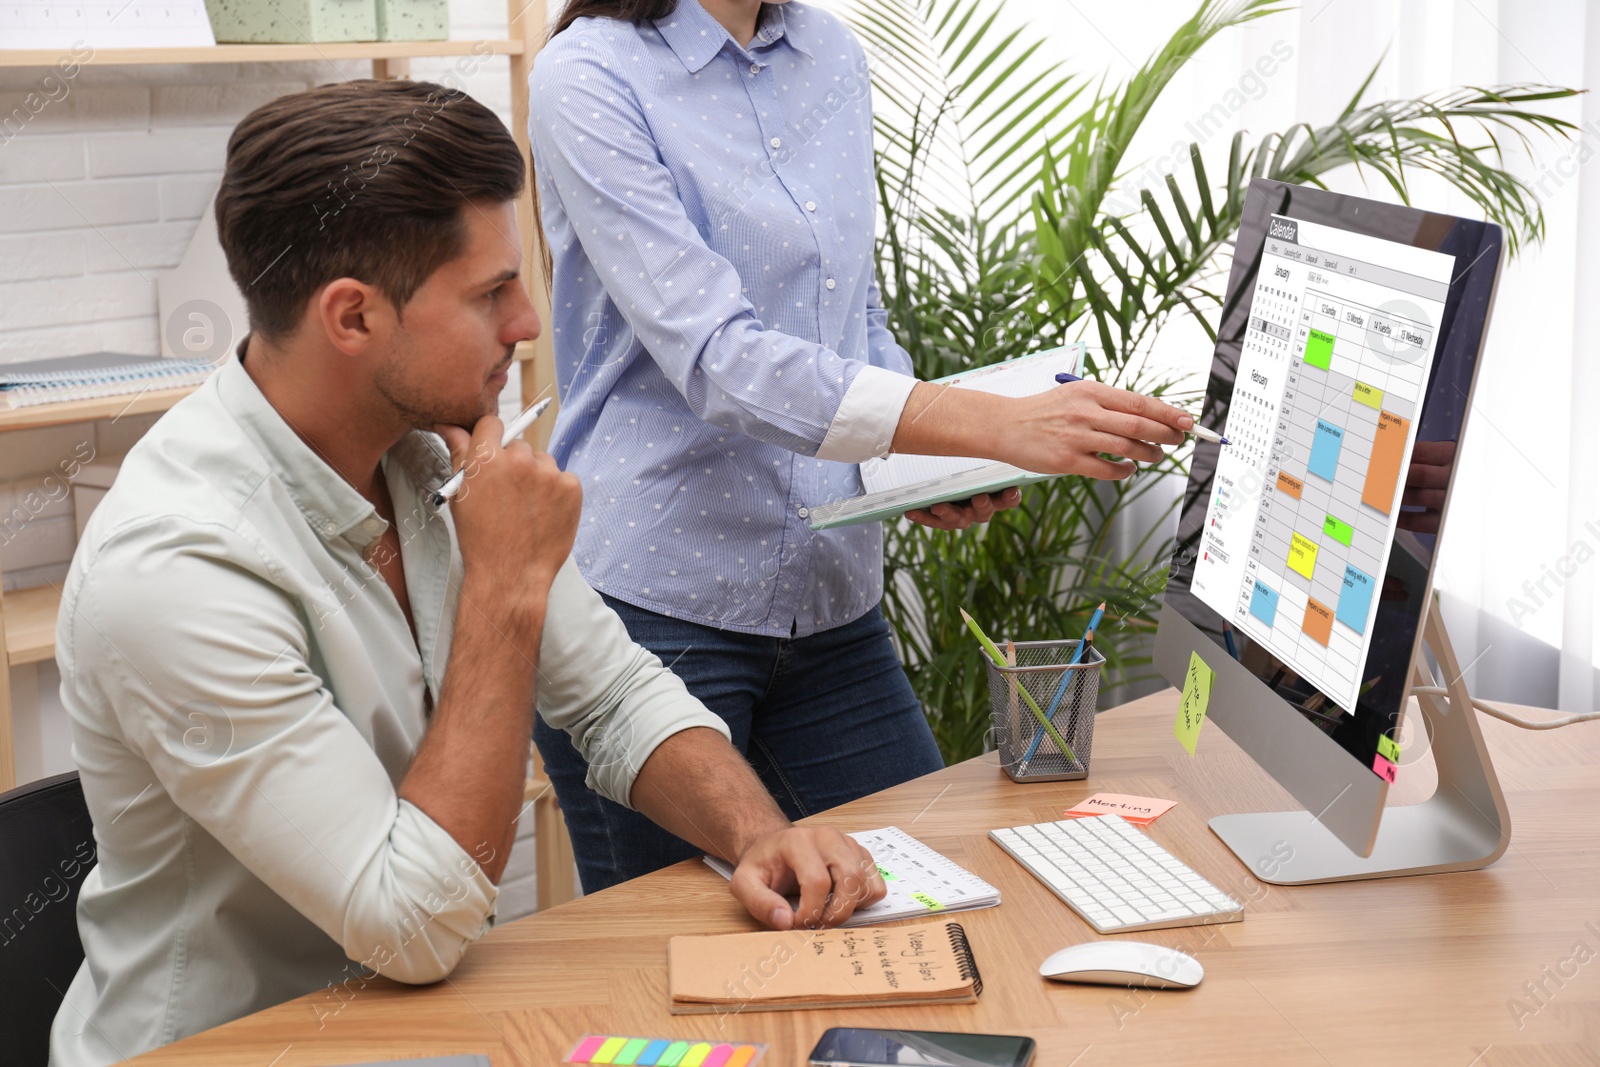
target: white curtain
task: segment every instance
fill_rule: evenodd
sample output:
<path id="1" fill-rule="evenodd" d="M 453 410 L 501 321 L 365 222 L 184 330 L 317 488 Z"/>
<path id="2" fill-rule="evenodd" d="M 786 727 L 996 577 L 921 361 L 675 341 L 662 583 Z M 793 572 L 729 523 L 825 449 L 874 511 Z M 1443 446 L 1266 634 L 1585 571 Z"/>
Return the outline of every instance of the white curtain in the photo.
<path id="1" fill-rule="evenodd" d="M 1600 96 L 1547 104 L 1549 112 L 1585 127 L 1572 142 L 1536 137 L 1526 154 L 1514 138 L 1502 138 L 1511 169 L 1532 184 L 1545 213 L 1546 239 L 1507 263 L 1500 286 L 1441 550 L 1437 580 L 1453 642 L 1475 696 L 1588 711 L 1596 704 L 1596 570 L 1600 565 L 1600 370 L 1585 345 L 1600 328 L 1600 166 L 1587 165 L 1600 151 Z M 1223 164 L 1234 130 L 1245 129 L 1251 139 L 1303 120 L 1314 124 L 1335 118 L 1374 65 L 1379 67 L 1366 99 L 1411 97 L 1460 85 L 1535 82 L 1582 88 L 1600 83 L 1600 0 L 1312 0 L 1301 7 L 1259 20 L 1217 38 L 1172 84 L 1127 156 L 1134 171 L 1168 153 L 1173 143 L 1201 139 L 1208 163 Z M 1109 0 L 1003 0 L 1001 24 L 1027 23 L 1047 39 L 1047 53 L 1073 70 L 1117 81 L 1143 62 L 1196 7 L 1196 0 L 1147 0 L 1133 5 Z M 1155 359 L 1200 373 L 1210 360 L 1210 345 L 1192 324 L 1176 323 L 1159 340 Z M 1419 179 L 1411 189 L 1414 204 L 1458 214 L 1478 216 L 1472 202 L 1440 183 Z M 1393 200 L 1387 184 L 1346 169 L 1329 182 L 1339 190 Z"/>

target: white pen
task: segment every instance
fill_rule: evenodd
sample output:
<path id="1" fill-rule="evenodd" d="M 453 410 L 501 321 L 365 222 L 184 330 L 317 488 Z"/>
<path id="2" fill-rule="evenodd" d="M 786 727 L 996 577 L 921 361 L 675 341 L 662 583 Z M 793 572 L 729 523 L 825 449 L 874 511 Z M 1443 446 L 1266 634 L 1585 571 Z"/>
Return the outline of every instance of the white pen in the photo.
<path id="1" fill-rule="evenodd" d="M 514 418 L 505 430 L 501 447 L 507 447 L 524 433 L 548 408 L 553 401 L 554 397 L 548 397 L 531 405 Z M 432 496 L 431 501 L 435 508 L 441 507 L 451 497 L 459 491 L 465 480 L 465 467 L 446 481 Z"/>

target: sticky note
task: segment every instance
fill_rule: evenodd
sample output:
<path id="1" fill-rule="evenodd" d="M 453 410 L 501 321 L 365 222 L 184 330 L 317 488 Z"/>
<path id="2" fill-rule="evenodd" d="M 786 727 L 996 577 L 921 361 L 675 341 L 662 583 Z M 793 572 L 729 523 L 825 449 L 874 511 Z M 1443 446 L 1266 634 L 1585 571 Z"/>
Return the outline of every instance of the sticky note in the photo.
<path id="1" fill-rule="evenodd" d="M 1141 796 L 1110 793 L 1099 793 L 1088 798 L 1062 814 L 1067 819 L 1116 813 L 1134 824 L 1145 825 L 1153 821 L 1176 805 L 1176 801 Z"/>
<path id="2" fill-rule="evenodd" d="M 921 903 L 930 910 L 938 911 L 943 909 L 943 905 L 926 893 L 921 891 L 911 894 L 914 899 Z"/>
<path id="3" fill-rule="evenodd" d="M 897 876 L 892 872 L 881 865 L 876 865 L 880 874 L 886 882 L 898 880 Z"/>
<path id="4" fill-rule="evenodd" d="M 589 1062 L 599 1064 L 614 1064 L 616 1056 L 627 1043 L 627 1039 L 623 1037 L 611 1037 L 606 1040 L 596 1052 L 591 1055 Z"/>
<path id="5" fill-rule="evenodd" d="M 648 1039 L 642 1038 L 634 1038 L 627 1041 L 623 1047 L 613 1059 L 613 1063 L 625 1067 L 633 1067 L 637 1062 L 640 1055 L 648 1044 Z"/>
<path id="6" fill-rule="evenodd" d="M 1318 551 L 1317 544 L 1295 531 L 1292 535 L 1290 550 L 1287 559 L 1287 566 L 1309 580 L 1313 577 Z"/>
<path id="7" fill-rule="evenodd" d="M 713 1048 L 703 1062 L 703 1067 L 724 1067 L 734 1050 L 734 1046 L 727 1044 L 721 1044 Z"/>
<path id="8" fill-rule="evenodd" d="M 688 1049 L 680 1062 L 683 1067 L 702 1067 L 707 1057 L 712 1052 L 712 1045 L 702 1042 L 694 1045 Z"/>
<path id="9" fill-rule="evenodd" d="M 670 1043 L 669 1039 L 656 1039 L 649 1042 L 639 1054 L 635 1062 L 642 1067 L 656 1067 L 659 1063 L 662 1053 L 666 1050 Z"/>
<path id="10" fill-rule="evenodd" d="M 1397 743 L 1386 735 L 1379 735 L 1377 742 L 1377 749 L 1379 753 L 1392 762 L 1397 763 L 1400 757 L 1400 749 Z"/>
<path id="11" fill-rule="evenodd" d="M 734 1050 L 724 1067 L 746 1067 L 751 1063 L 757 1052 L 756 1047 L 751 1045 L 743 1045 Z"/>
<path id="12" fill-rule="evenodd" d="M 1396 780 L 1396 766 L 1381 754 L 1377 754 L 1374 758 L 1372 769 L 1378 775 L 1391 784 Z"/>
<path id="13" fill-rule="evenodd" d="M 680 1067 L 683 1058 L 689 1049 L 689 1044 L 685 1041 L 674 1041 L 662 1054 L 658 1061 L 661 1067 Z"/>
<path id="14" fill-rule="evenodd" d="M 1198 653 L 1192 651 L 1183 689 L 1174 729 L 1175 736 L 1191 756 L 1195 755 L 1198 736 L 1206 715 L 1215 673 L 1202 661 Z"/>

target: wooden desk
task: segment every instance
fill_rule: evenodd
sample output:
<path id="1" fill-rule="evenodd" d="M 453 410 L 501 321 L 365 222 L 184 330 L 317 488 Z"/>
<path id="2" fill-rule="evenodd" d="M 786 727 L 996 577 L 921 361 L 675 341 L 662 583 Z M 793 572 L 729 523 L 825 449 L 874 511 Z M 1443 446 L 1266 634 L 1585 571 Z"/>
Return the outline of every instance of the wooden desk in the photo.
<path id="1" fill-rule="evenodd" d="M 896 824 L 1003 889 L 1000 908 L 963 914 L 986 988 L 977 1006 L 750 1014 L 672 1017 L 666 1008 L 665 947 L 669 935 L 753 929 L 721 880 L 694 861 L 503 927 L 472 949 L 453 976 L 432 988 L 406 989 L 378 979 L 337 999 L 325 991 L 246 1018 L 140 1058 L 140 1065 L 297 1067 L 484 1051 L 496 1067 L 555 1064 L 585 1030 L 770 1041 L 772 1067 L 799 1064 L 824 1027 L 850 1025 L 1026 1033 L 1039 1040 L 1038 1067 L 1113 1064 L 1438 1064 L 1450 1067 L 1597 1062 L 1600 1036 L 1600 723 L 1535 735 L 1480 717 L 1511 809 L 1514 841 L 1503 860 L 1482 872 L 1293 888 L 1255 882 L 1205 826 L 1213 813 L 1287 806 L 1286 798 L 1218 729 L 1208 728 L 1192 761 L 1171 737 L 1176 693 L 1168 691 L 1101 715 L 1089 781 L 1017 786 L 986 756 L 835 810 L 827 819 L 849 831 Z M 1248 901 L 1243 923 L 1130 935 L 1183 948 L 1203 962 L 1208 977 L 1193 991 L 1153 993 L 1045 983 L 1036 968 L 1049 952 L 1096 935 L 984 836 L 988 828 L 1049 819 L 1093 791 L 1169 796 L 1182 802 L 1150 829 L 1154 838 L 1223 888 Z M 1400 782 L 1414 794 L 1431 788 L 1431 762 L 1402 768 Z M 1551 995 L 1531 1000 L 1523 984 L 1543 980 Z M 1526 1006 L 1520 1030 L 1508 1003 Z M 1580 942 L 1594 956 L 1570 963 Z"/>

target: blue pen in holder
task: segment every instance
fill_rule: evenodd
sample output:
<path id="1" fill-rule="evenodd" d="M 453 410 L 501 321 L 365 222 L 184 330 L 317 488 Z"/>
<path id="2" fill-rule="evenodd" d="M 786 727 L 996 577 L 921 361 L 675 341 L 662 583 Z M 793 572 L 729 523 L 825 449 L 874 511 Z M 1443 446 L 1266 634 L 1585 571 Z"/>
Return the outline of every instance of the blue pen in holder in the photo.
<path id="1" fill-rule="evenodd" d="M 1092 644 L 1079 664 L 1070 662 L 1079 645 L 1078 640 L 1015 642 L 1016 666 L 999 666 L 988 660 L 994 747 L 999 751 L 1001 764 L 1013 781 L 1026 782 L 1082 779 L 1087 777 L 1101 670 L 1106 660 Z M 1035 712 L 1021 693 L 1024 689 L 1041 711 L 1055 710 L 1050 720 L 1071 752 L 1066 754 L 1040 724 Z"/>

